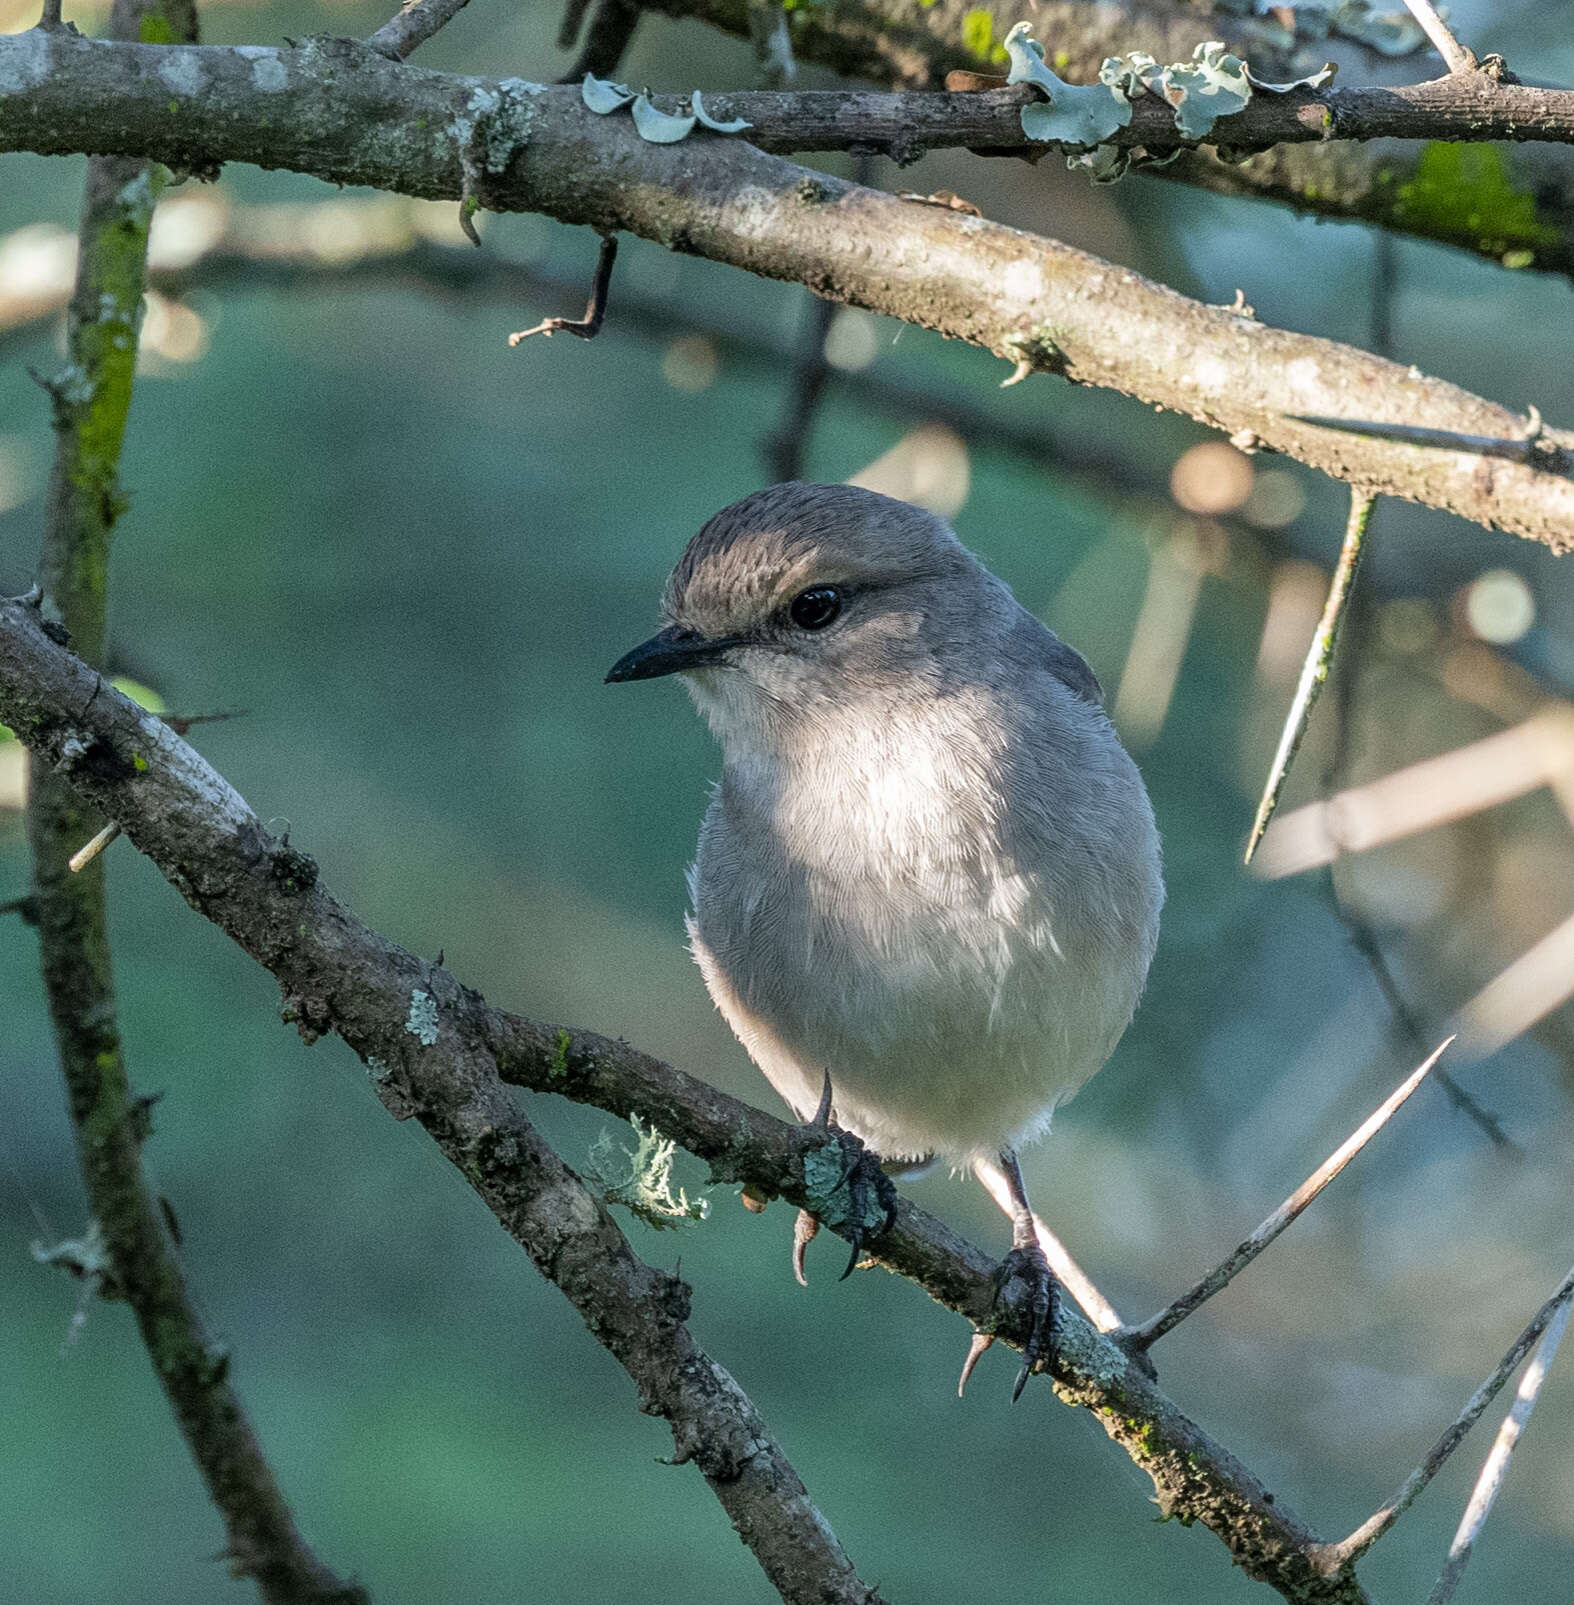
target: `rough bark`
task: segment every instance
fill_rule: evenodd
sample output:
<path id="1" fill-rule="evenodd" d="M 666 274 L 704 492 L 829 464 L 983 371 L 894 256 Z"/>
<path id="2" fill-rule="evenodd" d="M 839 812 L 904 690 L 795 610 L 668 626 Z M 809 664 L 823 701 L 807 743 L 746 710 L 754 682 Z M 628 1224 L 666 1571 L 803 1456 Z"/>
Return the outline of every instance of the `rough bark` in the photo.
<path id="1" fill-rule="evenodd" d="M 1109 387 L 1196 418 L 1253 447 L 1281 451 L 1370 491 L 1415 500 L 1565 551 L 1574 541 L 1574 434 L 1547 429 L 1519 462 L 1329 430 L 1294 415 L 1427 424 L 1464 435 L 1518 438 L 1525 422 L 1503 407 L 1349 346 L 1267 327 L 1242 314 L 1201 304 L 1083 252 L 981 219 L 899 199 L 793 165 L 738 141 L 697 135 L 676 146 L 642 142 L 627 117 L 597 117 L 565 93 L 515 79 L 489 80 L 422 72 L 349 41 L 318 40 L 287 50 L 108 45 L 36 30 L 0 45 L 0 148 L 146 155 L 200 171 L 234 159 L 419 195 L 465 197 L 497 210 L 534 210 L 606 231 L 627 230 L 650 239 L 984 346 L 1030 370 Z"/>
<path id="2" fill-rule="evenodd" d="M 1195 184 L 1221 194 L 1256 196 L 1326 218 L 1372 223 L 1402 234 L 1443 243 L 1515 268 L 1574 273 L 1574 153 L 1556 146 L 1485 148 L 1464 155 L 1431 146 L 1358 146 L 1330 142 L 1274 150 L 1237 165 L 1202 152 L 1159 170 L 1164 179 Z M 1015 0 L 826 0 L 790 11 L 793 45 L 801 59 L 886 86 L 938 90 L 952 69 L 998 70 L 999 41 L 1025 11 Z M 1287 13 L 1299 33 L 1283 28 L 1284 11 L 1263 17 L 1239 16 L 1222 7 L 1146 0 L 1044 0 L 1030 14 L 1056 73 L 1071 82 L 1093 82 L 1103 57 L 1143 49 L 1162 62 L 1188 58 L 1197 42 L 1218 38 L 1246 57 L 1260 77 L 1285 82 L 1320 66 L 1335 42 L 1320 36 L 1314 9 Z M 704 21 L 747 38 L 747 0 L 651 0 L 651 8 Z M 1388 68 L 1413 73 L 1426 57 L 1417 55 Z M 1357 65 L 1366 72 L 1375 59 L 1369 54 Z"/>

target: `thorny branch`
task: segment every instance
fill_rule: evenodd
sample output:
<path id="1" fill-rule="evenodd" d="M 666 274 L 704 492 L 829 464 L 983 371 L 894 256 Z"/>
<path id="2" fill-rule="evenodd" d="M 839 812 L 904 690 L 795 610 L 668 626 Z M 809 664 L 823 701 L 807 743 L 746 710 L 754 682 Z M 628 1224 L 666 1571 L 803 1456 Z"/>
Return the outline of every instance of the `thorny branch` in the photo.
<path id="1" fill-rule="evenodd" d="M 159 789 L 158 818 L 146 820 L 169 853 L 160 866 L 187 898 L 235 935 L 285 983 L 286 1014 L 309 1040 L 334 1029 L 362 1054 L 379 1097 L 397 1118 L 416 1117 L 541 1271 L 557 1284 L 639 1387 L 641 1408 L 670 1422 L 678 1462 L 695 1461 L 780 1595 L 791 1605 L 882 1605 L 878 1591 L 864 1585 L 756 1410 L 730 1375 L 699 1348 L 686 1328 L 690 1288 L 636 1257 L 604 1208 L 526 1120 L 499 1080 L 492 1049 L 452 1013 L 485 1006 L 440 967 L 383 943 L 317 887 L 315 865 L 300 852 L 268 837 L 244 802 L 164 723 L 146 716 L 87 665 L 50 641 L 36 607 L 0 602 L 0 618 L 21 628 L 5 645 L 49 645 L 72 683 L 50 707 L 0 697 L 18 735 L 35 742 L 40 768 L 100 808 L 128 777 L 159 771 L 182 779 Z M 282 1605 L 364 1602 L 361 1592 L 307 1592 L 269 1594 Z M 151 841 L 128 810 L 119 821 L 133 841 Z M 188 854 L 201 841 L 218 853 L 210 862 Z M 248 886 L 272 906 L 240 905 Z"/>
<path id="2" fill-rule="evenodd" d="M 189 902 L 279 978 L 289 1017 L 311 1038 L 335 1032 L 363 1059 L 378 1095 L 394 1114 L 417 1117 L 541 1268 L 562 1287 L 688 1446 L 698 1405 L 717 1405 L 712 1389 L 673 1393 L 674 1300 L 686 1301 L 666 1278 L 633 1261 L 619 1235 L 506 1097 L 502 1082 L 557 1093 L 626 1118 L 634 1114 L 710 1163 L 718 1180 L 748 1181 L 761 1193 L 825 1212 L 827 1202 L 806 1185 L 804 1158 L 824 1144 L 813 1130 L 786 1125 L 620 1042 L 505 1015 L 442 969 L 383 940 L 331 897 L 299 850 L 270 837 L 241 798 L 183 741 L 48 638 L 34 609 L 0 602 L 0 717 L 49 765 L 80 751 L 69 778 L 84 797 L 113 816 Z M 1314 1564 L 1319 1541 L 1286 1506 L 1147 1381 L 1136 1362 L 1066 1308 L 1055 1389 L 1066 1402 L 1085 1406 L 1153 1479 L 1161 1510 L 1211 1527 L 1246 1571 L 1295 1601 L 1357 1605 L 1367 1598 L 1351 1572 Z M 893 1229 L 871 1242 L 882 1264 L 916 1281 L 939 1301 L 1020 1348 L 1030 1326 L 1025 1297 L 1008 1292 L 994 1308 L 994 1261 L 905 1200 Z M 712 1485 L 742 1527 L 782 1539 L 787 1516 L 771 1488 L 718 1476 Z M 721 1441 L 736 1442 L 736 1416 L 730 1414 Z"/>
<path id="3" fill-rule="evenodd" d="M 183 741 L 52 640 L 32 606 L 0 603 L 0 714 L 46 765 L 64 766 L 84 799 L 112 816 L 190 902 L 276 976 L 286 997 L 285 1013 L 309 1039 L 335 1032 L 361 1057 L 384 1104 L 398 1117 L 417 1117 L 545 1273 L 556 1280 L 674 1428 L 681 1451 L 703 1440 L 688 1435 L 695 1409 L 718 1405 L 709 1383 L 698 1400 L 672 1380 L 674 1347 L 686 1352 L 687 1289 L 634 1261 L 621 1237 L 504 1095 L 502 1082 L 563 1095 L 625 1117 L 635 1114 L 710 1163 L 717 1180 L 747 1181 L 757 1193 L 824 1210 L 805 1180 L 804 1158 L 822 1141 L 811 1129 L 788 1126 L 619 1042 L 505 1015 L 440 968 L 385 942 L 331 897 L 300 850 L 270 837 L 241 798 Z M 1322 1543 L 1275 1497 L 1150 1384 L 1133 1359 L 1067 1309 L 1055 1382 L 1061 1398 L 1087 1408 L 1153 1479 L 1162 1511 L 1210 1526 L 1246 1572 L 1300 1602 L 1365 1600 L 1350 1565 L 1413 1498 L 1552 1317 L 1550 1303 L 1390 1507 L 1341 1544 Z M 881 1263 L 921 1284 L 936 1299 L 1020 1348 L 1028 1323 L 1020 1295 L 993 1314 L 993 1263 L 924 1212 L 903 1200 L 894 1227 L 872 1242 Z M 776 1472 L 748 1490 L 750 1532 L 758 1542 L 762 1522 L 791 1549 L 805 1536 L 791 1525 L 807 1503 L 781 1502 Z M 717 1383 L 727 1440 L 745 1406 L 728 1377 Z M 741 1495 L 730 1459 L 724 1469 L 703 1465 L 724 1503 Z"/>
<path id="4" fill-rule="evenodd" d="M 229 1355 L 207 1331 L 190 1298 L 163 1209 L 142 1172 L 141 1149 L 150 1131 L 146 1104 L 131 1087 L 116 1017 L 102 865 L 94 857 L 119 828 L 112 821 L 81 845 L 100 819 L 72 789 L 66 775 L 34 762 L 26 814 L 35 881 L 30 905 L 39 936 L 40 959 L 96 1241 L 103 1247 L 90 1285 L 127 1302 L 186 1444 L 226 1527 L 228 1558 L 235 1573 L 252 1577 L 268 1605 L 366 1605 L 366 1591 L 337 1577 L 304 1542 L 237 1394 L 228 1381 Z M 88 164 L 76 286 L 70 303 L 67 342 L 70 381 L 50 380 L 56 442 L 40 563 L 40 603 L 88 661 L 103 660 L 110 535 L 124 502 L 118 484 L 119 455 L 131 396 L 149 228 L 160 175 L 134 159 L 99 156 Z M 193 40 L 198 22 L 189 0 L 118 0 L 109 25 L 118 38 L 136 38 L 144 29 Z"/>
<path id="5" fill-rule="evenodd" d="M 488 206 L 533 211 L 604 230 L 623 230 L 982 345 L 1021 366 L 1107 386 L 1198 418 L 1240 440 L 1287 453 L 1370 491 L 1414 500 L 1566 550 L 1574 541 L 1574 434 L 1549 428 L 1539 435 L 1535 463 L 1499 462 L 1297 424 L 1291 414 L 1345 417 L 1387 412 L 1462 434 L 1505 437 L 1523 426 L 1507 409 L 1345 345 L 1265 327 L 1241 313 L 1207 307 L 1072 248 L 962 214 L 913 204 L 793 165 L 736 140 L 694 138 L 676 146 L 642 142 L 627 118 L 593 116 L 565 89 L 422 72 L 347 41 L 316 40 L 282 51 L 106 45 L 38 31 L 0 41 L 0 73 L 22 86 L 0 99 L 0 148 L 135 154 L 192 166 L 241 159 L 419 195 L 456 198 L 468 192 L 466 170 L 484 165 Z M 171 80 L 199 87 L 169 117 Z M 1188 364 L 1172 361 L 1176 349 L 1206 353 Z"/>

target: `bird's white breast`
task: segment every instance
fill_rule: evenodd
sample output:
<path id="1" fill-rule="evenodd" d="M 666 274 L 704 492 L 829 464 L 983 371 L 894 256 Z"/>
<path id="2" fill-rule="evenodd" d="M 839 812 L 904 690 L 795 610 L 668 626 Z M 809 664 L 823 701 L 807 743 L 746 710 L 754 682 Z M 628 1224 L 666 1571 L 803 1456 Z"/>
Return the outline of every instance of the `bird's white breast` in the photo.
<path id="1" fill-rule="evenodd" d="M 960 1165 L 1025 1140 L 1045 1128 L 1053 1109 L 1102 1064 L 1130 1017 L 1148 965 L 1157 913 L 1157 847 L 1140 779 L 1104 728 L 1101 752 L 1112 747 L 1120 763 L 1077 774 L 1076 722 L 1104 716 L 1078 702 L 1067 742 L 1023 745 L 1003 738 L 1000 718 L 961 692 L 947 704 L 945 719 L 863 721 L 853 730 L 822 719 L 807 742 L 736 747 L 707 815 L 692 876 L 691 942 L 713 998 L 765 1074 L 801 1116 L 812 1111 L 829 1070 L 840 1121 L 888 1157 L 916 1157 L 938 1151 Z M 1153 907 L 1132 919 L 1133 894 Z"/>

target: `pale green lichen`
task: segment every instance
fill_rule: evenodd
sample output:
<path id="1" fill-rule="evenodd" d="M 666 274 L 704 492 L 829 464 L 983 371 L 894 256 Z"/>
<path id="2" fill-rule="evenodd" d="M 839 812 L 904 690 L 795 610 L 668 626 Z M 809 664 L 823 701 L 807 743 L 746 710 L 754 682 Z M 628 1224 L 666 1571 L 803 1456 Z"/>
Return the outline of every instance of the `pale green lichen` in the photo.
<path id="1" fill-rule="evenodd" d="M 1103 60 L 1096 85 L 1077 86 L 1064 83 L 1045 63 L 1043 46 L 1032 37 L 1030 23 L 1018 22 L 1003 41 L 1010 64 L 1008 83 L 1033 83 L 1047 98 L 1023 108 L 1019 117 L 1024 134 L 1033 141 L 1083 147 L 1068 156 L 1068 167 L 1088 171 L 1096 182 L 1111 182 L 1123 175 L 1132 161 L 1132 151 L 1105 143 L 1131 121 L 1133 97 L 1146 94 L 1170 107 L 1178 131 L 1189 140 L 1200 141 L 1210 136 L 1217 120 L 1243 111 L 1255 92 L 1281 93 L 1322 87 L 1334 77 L 1332 65 L 1291 83 L 1269 83 L 1254 77 L 1245 61 L 1214 40 L 1196 46 L 1191 60 L 1162 66 L 1152 56 L 1138 51 Z M 1174 158 L 1146 156 L 1149 166 Z M 964 44 L 974 48 L 968 37 L 964 18 Z"/>
<path id="2" fill-rule="evenodd" d="M 411 993 L 409 1013 L 404 1026 L 405 1031 L 418 1039 L 423 1045 L 432 1046 L 438 1039 L 438 1011 L 436 1003 L 428 992 L 415 988 Z"/>
<path id="3" fill-rule="evenodd" d="M 629 107 L 636 130 L 642 139 L 655 144 L 676 143 L 686 138 L 697 125 L 721 134 L 740 133 L 751 126 L 745 119 L 719 120 L 705 110 L 699 90 L 690 94 L 687 113 L 668 113 L 657 108 L 646 93 L 637 93 L 624 84 L 598 79 L 587 72 L 581 86 L 581 101 L 594 114 L 607 116 Z"/>
<path id="4" fill-rule="evenodd" d="M 832 1228 L 852 1224 L 855 1198 L 847 1152 L 840 1142 L 833 1140 L 807 1154 L 803 1161 L 803 1169 L 807 1209 L 823 1223 Z M 866 1230 L 877 1229 L 886 1223 L 886 1210 L 873 1187 L 864 1189 L 862 1217 L 858 1223 Z"/>
<path id="5" fill-rule="evenodd" d="M 673 1194 L 671 1173 L 676 1144 L 661 1135 L 653 1125 L 647 1129 L 636 1114 L 629 1120 L 637 1141 L 633 1150 L 614 1143 L 610 1133 L 603 1131 L 589 1149 L 584 1175 L 597 1184 L 607 1205 L 620 1205 L 654 1229 L 671 1229 L 684 1220 L 701 1221 L 709 1215 L 709 1200 L 703 1196 L 691 1199 L 681 1187 Z"/>
<path id="6" fill-rule="evenodd" d="M 1100 83 L 1095 86 L 1074 86 L 1063 83 L 1045 64 L 1042 45 L 1031 35 L 1031 24 L 1019 21 L 1007 34 L 1004 45 L 1010 61 L 1009 84 L 1031 82 L 1045 93 L 1049 100 L 1025 107 L 1020 114 L 1023 131 L 1030 140 L 1095 146 L 1131 122 L 1132 108 L 1118 78 L 1105 75 L 1120 66 L 1117 58 L 1107 58 L 1100 70 Z"/>

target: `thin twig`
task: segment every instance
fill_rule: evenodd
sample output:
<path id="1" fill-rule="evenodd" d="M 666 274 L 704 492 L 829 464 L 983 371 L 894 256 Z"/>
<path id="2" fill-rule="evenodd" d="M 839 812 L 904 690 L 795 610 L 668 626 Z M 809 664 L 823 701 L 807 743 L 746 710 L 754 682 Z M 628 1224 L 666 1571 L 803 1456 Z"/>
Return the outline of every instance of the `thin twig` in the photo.
<path id="1" fill-rule="evenodd" d="M 639 0 L 599 0 L 587 30 L 584 43 L 572 66 L 558 81 L 565 84 L 580 82 L 587 73 L 603 79 L 611 78 L 617 71 L 624 55 L 630 46 L 643 14 L 643 7 Z"/>
<path id="2" fill-rule="evenodd" d="M 1365 961 L 1374 980 L 1403 1035 L 1414 1051 L 1424 1052 L 1427 1039 L 1421 1021 L 1404 996 L 1375 932 L 1339 893 L 1333 862 L 1328 867 L 1328 882 L 1335 913 L 1358 955 Z M 1474 1122 L 1495 1145 L 1517 1155 L 1524 1153 L 1521 1145 L 1508 1135 L 1499 1117 L 1469 1092 L 1454 1077 L 1439 1067 L 1432 1078 L 1447 1096 L 1453 1108 Z"/>
<path id="3" fill-rule="evenodd" d="M 68 859 L 68 867 L 73 874 L 79 873 L 120 835 L 120 825 L 112 820 L 98 832 L 81 848 Z"/>
<path id="4" fill-rule="evenodd" d="M 782 0 L 747 0 L 747 25 L 757 64 L 759 83 L 762 88 L 779 90 L 790 88 L 797 79 L 797 65 L 792 43 L 787 8 Z"/>
<path id="5" fill-rule="evenodd" d="M 793 481 L 802 477 L 814 416 L 831 371 L 825 355 L 825 342 L 837 309 L 834 303 L 806 292 L 808 302 L 798 356 L 794 361 L 784 414 L 775 429 L 763 438 L 759 448 L 772 481 Z"/>
<path id="6" fill-rule="evenodd" d="M 1245 851 L 1244 860 L 1249 865 L 1276 810 L 1294 758 L 1305 735 L 1309 720 L 1328 674 L 1351 591 L 1359 567 L 1375 497 L 1359 487 L 1352 487 L 1347 527 L 1320 621 L 1306 656 Z"/>
<path id="7" fill-rule="evenodd" d="M 1525 433 L 1512 437 L 1482 436 L 1402 423 L 1354 420 L 1324 415 L 1285 415 L 1289 420 L 1369 438 L 1391 440 L 1402 443 L 1493 457 L 1534 465 L 1547 448 L 1542 444 L 1543 425 L 1538 409 L 1532 406 L 1527 409 L 1527 423 Z"/>
<path id="8" fill-rule="evenodd" d="M 573 48 L 579 36 L 585 15 L 589 8 L 591 0 L 567 0 L 560 23 L 556 43 L 558 49 L 566 51 Z"/>
<path id="9" fill-rule="evenodd" d="M 63 0 L 43 0 L 42 11 L 38 27 L 45 30 L 59 29 L 63 26 L 62 13 Z"/>
<path id="10" fill-rule="evenodd" d="M 617 235 L 604 232 L 586 312 L 581 320 L 573 320 L 551 316 L 532 328 L 510 334 L 507 343 L 513 348 L 525 339 L 538 333 L 549 337 L 556 332 L 565 332 L 586 340 L 594 338 L 601 328 L 605 316 L 611 275 L 617 252 Z"/>
<path id="11" fill-rule="evenodd" d="M 366 1605 L 366 1591 L 332 1573 L 304 1541 L 227 1373 L 228 1353 L 205 1329 L 187 1290 L 166 1215 L 143 1172 L 141 1150 L 149 1131 L 145 1105 L 130 1084 L 116 1013 L 102 865 L 90 859 L 111 836 L 57 768 L 33 762 L 27 809 L 42 972 L 92 1217 L 101 1232 L 107 1284 L 129 1305 L 173 1415 L 225 1527 L 231 1569 L 254 1578 L 269 1605 Z M 67 353 L 76 382 L 52 394 L 56 443 L 38 577 L 57 632 L 90 664 L 103 663 L 110 533 L 124 503 L 118 484 L 119 462 L 136 361 L 139 314 L 146 278 L 146 245 L 161 174 L 135 159 L 97 156 L 88 165 L 76 283 L 68 316 Z M 117 0 L 109 29 L 117 39 L 137 39 L 147 21 L 188 40 L 197 37 L 197 16 L 183 0 Z M 74 849 L 95 830 L 94 840 L 71 862 Z M 92 702 L 103 685 L 95 673 Z"/>
<path id="12" fill-rule="evenodd" d="M 1319 1562 L 1330 1574 L 1360 1558 L 1404 1514 L 1474 1425 L 1556 1315 L 1574 1296 L 1574 1269 L 1570 1270 L 1553 1295 L 1545 1302 L 1493 1371 L 1393 1496 L 1366 1521 L 1343 1540 L 1322 1546 Z"/>
<path id="13" fill-rule="evenodd" d="M 392 60 L 403 61 L 417 48 L 443 28 L 466 4 L 468 0 L 406 0 L 397 13 L 366 39 L 365 44 Z"/>
<path id="14" fill-rule="evenodd" d="M 1452 74 L 1478 70 L 1479 64 L 1474 54 L 1458 43 L 1430 0 L 1404 0 L 1405 5 L 1444 60 Z"/>
<path id="15" fill-rule="evenodd" d="M 1216 1268 L 1175 1301 L 1142 1324 L 1116 1334 L 1124 1347 L 1133 1352 L 1142 1352 L 1223 1288 L 1270 1245 L 1347 1165 L 1413 1093 L 1454 1038 L 1450 1037 L 1440 1044 L 1426 1060 L 1406 1078 L 1372 1115 Z"/>
<path id="16" fill-rule="evenodd" d="M 1520 1383 L 1513 1406 L 1503 1422 L 1485 1462 L 1449 1550 L 1446 1563 L 1426 1605 L 1445 1605 L 1452 1597 L 1506 1475 L 1509 1460 L 1527 1424 L 1550 1365 L 1561 1342 L 1570 1314 L 1570 1304 L 1565 1301 L 1550 1321 Z"/>
<path id="17" fill-rule="evenodd" d="M 1345 626 L 1346 646 L 1337 666 L 1331 740 L 1322 778 L 1323 796 L 1333 796 L 1345 787 L 1349 765 L 1356 693 L 1370 635 L 1373 612 L 1370 586 L 1353 592 Z M 1336 860 L 1329 862 L 1325 883 L 1332 908 L 1356 954 L 1364 961 L 1395 1022 L 1414 1056 L 1426 1055 L 1430 1037 L 1402 990 L 1373 927 L 1341 893 Z M 1394 301 L 1397 289 L 1397 257 L 1392 237 L 1379 231 L 1374 241 L 1374 270 L 1371 342 L 1380 355 L 1391 356 Z M 1439 1064 L 1431 1078 L 1447 1096 L 1453 1108 L 1473 1121 L 1496 1146 L 1517 1154 L 1523 1151 L 1507 1134 L 1499 1119 Z M 1374 523 L 1368 521 L 1367 548 L 1372 549 Z"/>

